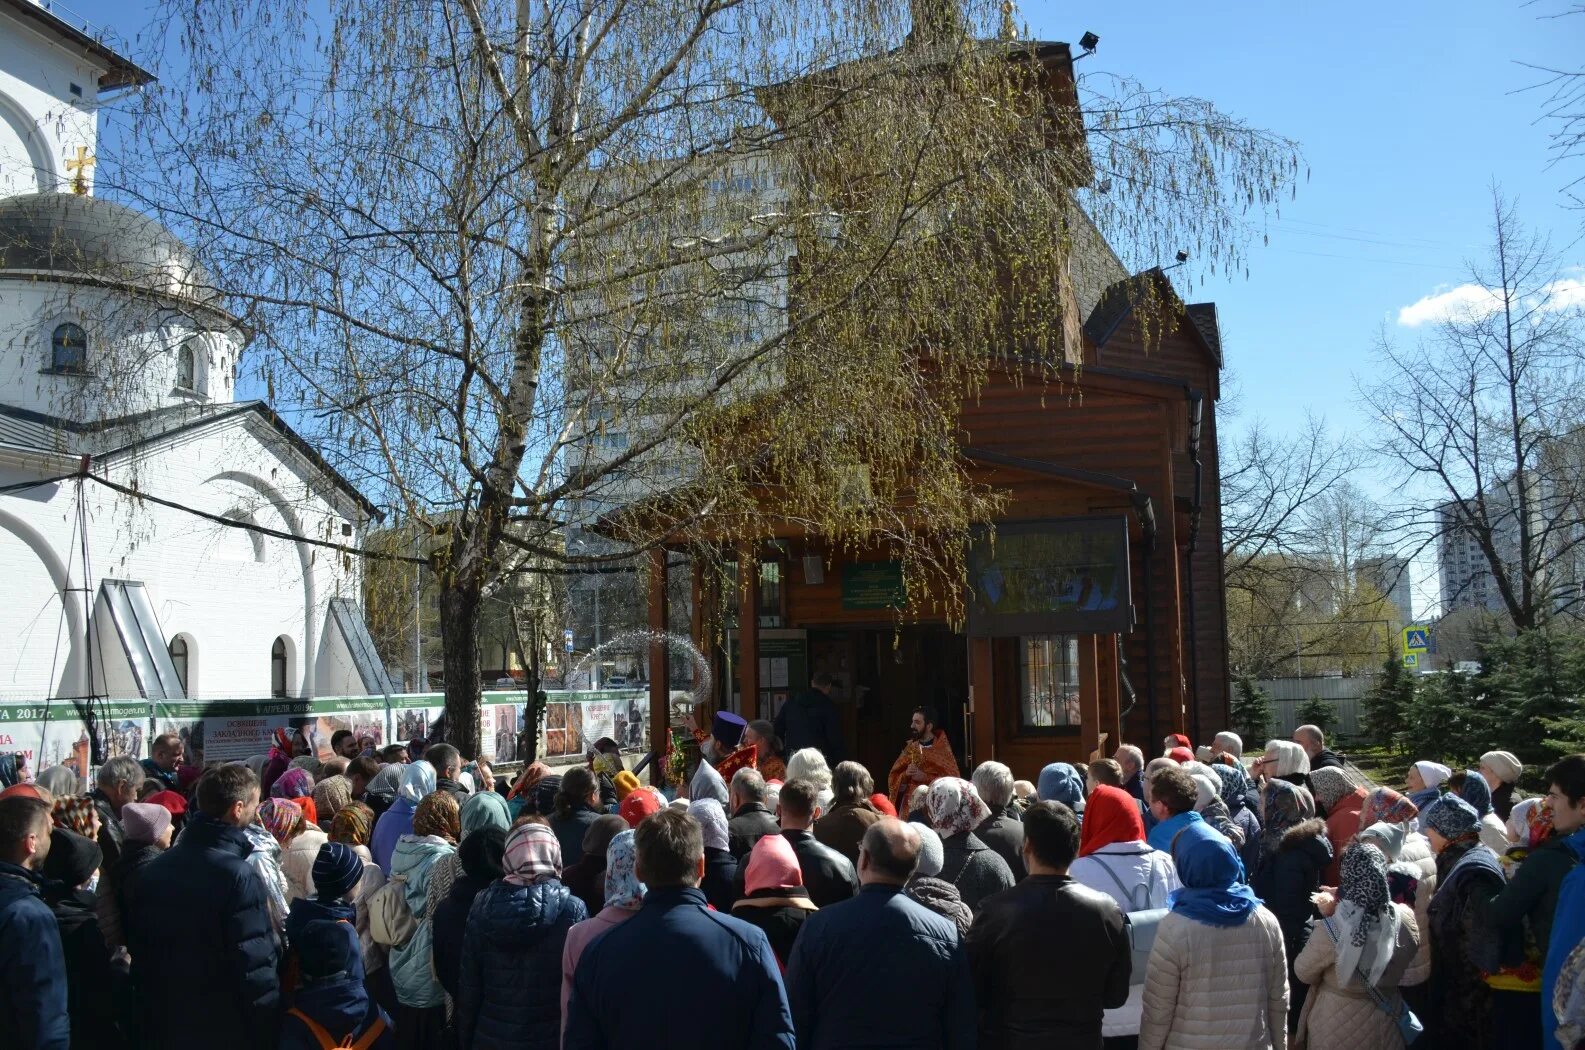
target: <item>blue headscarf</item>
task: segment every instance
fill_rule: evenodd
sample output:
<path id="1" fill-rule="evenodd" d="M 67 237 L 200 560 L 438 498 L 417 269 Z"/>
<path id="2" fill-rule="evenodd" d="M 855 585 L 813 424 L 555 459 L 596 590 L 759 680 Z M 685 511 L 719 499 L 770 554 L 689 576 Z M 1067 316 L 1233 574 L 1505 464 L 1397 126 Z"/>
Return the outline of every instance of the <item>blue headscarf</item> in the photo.
<path id="1" fill-rule="evenodd" d="M 1057 761 L 1044 767 L 1038 776 L 1037 791 L 1039 799 L 1060 802 L 1077 812 L 1083 810 L 1085 781 L 1071 764 Z"/>
<path id="2" fill-rule="evenodd" d="M 1492 811 L 1492 798 L 1490 788 L 1485 779 L 1476 771 L 1467 769 L 1464 782 L 1457 795 L 1466 802 L 1483 818 Z"/>
<path id="3" fill-rule="evenodd" d="M 1187 826 L 1175 841 L 1174 858 L 1182 888 L 1169 894 L 1169 905 L 1172 911 L 1195 921 L 1218 927 L 1235 927 L 1244 924 L 1262 902 L 1242 880 L 1242 865 L 1232 844 L 1208 825 L 1201 823 Z"/>

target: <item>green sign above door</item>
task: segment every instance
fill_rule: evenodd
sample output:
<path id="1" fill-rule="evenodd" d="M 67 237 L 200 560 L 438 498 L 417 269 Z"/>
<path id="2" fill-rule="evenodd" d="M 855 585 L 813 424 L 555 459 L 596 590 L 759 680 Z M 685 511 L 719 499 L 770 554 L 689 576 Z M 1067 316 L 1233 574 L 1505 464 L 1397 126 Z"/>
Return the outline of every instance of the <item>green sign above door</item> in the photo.
<path id="1" fill-rule="evenodd" d="M 901 563 L 893 561 L 851 564 L 843 566 L 842 583 L 842 605 L 845 610 L 879 609 L 901 609 L 905 604 L 906 596 Z"/>

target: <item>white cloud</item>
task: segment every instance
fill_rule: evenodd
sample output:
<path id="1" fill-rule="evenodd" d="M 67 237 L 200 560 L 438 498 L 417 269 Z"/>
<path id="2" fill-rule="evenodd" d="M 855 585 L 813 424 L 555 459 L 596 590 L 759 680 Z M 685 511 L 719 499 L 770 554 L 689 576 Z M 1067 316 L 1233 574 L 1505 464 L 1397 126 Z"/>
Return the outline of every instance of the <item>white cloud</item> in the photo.
<path id="1" fill-rule="evenodd" d="M 1398 310 L 1397 322 L 1400 326 L 1412 327 L 1449 321 L 1475 321 L 1487 317 L 1501 309 L 1501 299 L 1497 293 L 1479 284 L 1468 283 L 1455 286 L 1441 286 L 1434 292 Z M 1545 309 L 1550 310 L 1585 309 L 1585 268 L 1573 267 L 1568 272 L 1578 275 L 1561 278 L 1547 285 Z"/>
<path id="2" fill-rule="evenodd" d="M 1416 327 L 1430 323 L 1439 323 L 1450 320 L 1477 320 L 1490 315 L 1500 308 L 1500 300 L 1496 294 L 1481 285 L 1469 283 L 1436 292 L 1400 309 L 1398 313 L 1397 324 L 1407 327 Z"/>

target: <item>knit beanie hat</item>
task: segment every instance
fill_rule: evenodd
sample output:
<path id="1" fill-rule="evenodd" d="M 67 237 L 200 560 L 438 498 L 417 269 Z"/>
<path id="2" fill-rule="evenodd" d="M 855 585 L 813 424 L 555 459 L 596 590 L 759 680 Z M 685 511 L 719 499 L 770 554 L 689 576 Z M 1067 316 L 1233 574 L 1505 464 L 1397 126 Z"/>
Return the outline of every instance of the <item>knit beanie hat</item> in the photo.
<path id="1" fill-rule="evenodd" d="M 152 844 L 159 840 L 172 823 L 172 814 L 167 808 L 150 802 L 138 803 L 129 803 L 124 806 L 121 815 L 124 838 L 127 843 Z"/>
<path id="2" fill-rule="evenodd" d="M 64 884 L 69 887 L 76 887 L 86 882 L 92 874 L 102 864 L 102 852 L 98 844 L 91 839 L 61 827 L 56 827 L 51 830 L 49 852 L 41 869 L 44 877 Z"/>
<path id="3" fill-rule="evenodd" d="M 188 808 L 187 799 L 178 792 L 167 789 L 150 795 L 145 801 L 151 804 L 158 805 L 168 810 L 173 818 L 183 816 Z"/>
<path id="4" fill-rule="evenodd" d="M 1513 753 L 1506 751 L 1490 751 L 1480 757 L 1479 764 L 1491 770 L 1504 783 L 1512 784 L 1517 783 L 1523 771 L 1523 765 Z"/>
<path id="5" fill-rule="evenodd" d="M 640 781 L 631 771 L 623 770 L 615 774 L 612 780 L 618 802 L 625 800 L 629 794 L 640 786 Z"/>
<path id="6" fill-rule="evenodd" d="M 351 847 L 342 843 L 328 841 L 320 847 L 312 866 L 312 880 L 319 898 L 325 902 L 343 899 L 358 883 L 362 877 L 364 865 L 356 851 Z"/>
<path id="7" fill-rule="evenodd" d="M 915 822 L 914 827 L 921 837 L 921 848 L 915 874 L 921 878 L 939 874 L 944 865 L 944 847 L 940 836 L 932 827 Z"/>

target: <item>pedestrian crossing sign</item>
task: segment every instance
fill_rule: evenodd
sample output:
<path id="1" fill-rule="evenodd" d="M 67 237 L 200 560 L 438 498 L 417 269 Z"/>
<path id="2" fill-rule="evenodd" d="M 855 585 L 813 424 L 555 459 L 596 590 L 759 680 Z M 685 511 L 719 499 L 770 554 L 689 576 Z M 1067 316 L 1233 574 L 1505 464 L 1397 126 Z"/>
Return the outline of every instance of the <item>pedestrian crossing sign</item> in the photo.
<path id="1" fill-rule="evenodd" d="M 1423 625 L 1412 625 L 1404 628 L 1402 632 L 1403 647 L 1404 653 L 1418 653 L 1427 652 L 1430 647 L 1430 628 Z"/>
<path id="2" fill-rule="evenodd" d="M 1419 661 L 1420 653 L 1410 652 L 1403 655 L 1403 666 L 1407 669 L 1417 669 Z"/>

